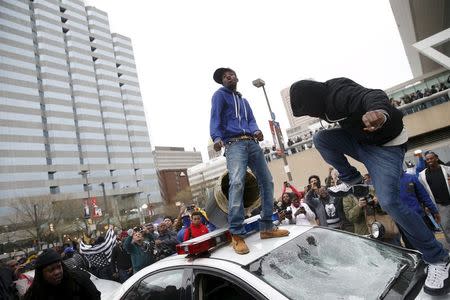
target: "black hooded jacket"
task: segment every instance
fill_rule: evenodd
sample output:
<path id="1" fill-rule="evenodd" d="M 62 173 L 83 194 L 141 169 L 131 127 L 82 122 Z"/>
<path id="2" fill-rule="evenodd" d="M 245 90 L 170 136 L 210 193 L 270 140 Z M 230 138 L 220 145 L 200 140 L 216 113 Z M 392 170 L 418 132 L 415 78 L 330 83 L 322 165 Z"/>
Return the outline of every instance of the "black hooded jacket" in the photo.
<path id="1" fill-rule="evenodd" d="M 293 113 L 296 117 L 307 115 L 321 118 L 329 122 L 339 122 L 340 126 L 347 131 L 357 140 L 362 143 L 374 145 L 383 145 L 398 136 L 403 131 L 402 113 L 390 104 L 388 97 L 384 91 L 376 89 L 369 89 L 362 86 L 347 78 L 335 78 L 323 83 L 307 80 L 298 81 L 291 86 L 290 91 L 291 106 Z M 362 117 L 367 111 L 382 110 L 388 114 L 387 119 L 383 126 L 375 132 L 369 132 L 362 130 L 365 126 L 362 121 Z"/>

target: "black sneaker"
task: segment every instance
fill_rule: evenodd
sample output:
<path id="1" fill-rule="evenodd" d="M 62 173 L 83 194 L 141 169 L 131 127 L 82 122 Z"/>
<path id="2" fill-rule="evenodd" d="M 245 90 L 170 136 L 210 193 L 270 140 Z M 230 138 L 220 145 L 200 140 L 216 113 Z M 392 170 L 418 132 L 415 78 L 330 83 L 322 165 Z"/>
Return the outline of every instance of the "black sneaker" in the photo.
<path id="1" fill-rule="evenodd" d="M 328 192 L 331 196 L 338 197 L 343 197 L 351 193 L 353 185 L 342 182 L 343 183 L 327 188 Z"/>
<path id="2" fill-rule="evenodd" d="M 439 263 L 433 264 L 429 264 L 427 273 L 427 277 L 424 286 L 424 292 L 430 295 L 436 296 L 445 295 L 450 292 L 450 281 L 449 277 L 450 271 L 450 261 L 448 262 Z"/>

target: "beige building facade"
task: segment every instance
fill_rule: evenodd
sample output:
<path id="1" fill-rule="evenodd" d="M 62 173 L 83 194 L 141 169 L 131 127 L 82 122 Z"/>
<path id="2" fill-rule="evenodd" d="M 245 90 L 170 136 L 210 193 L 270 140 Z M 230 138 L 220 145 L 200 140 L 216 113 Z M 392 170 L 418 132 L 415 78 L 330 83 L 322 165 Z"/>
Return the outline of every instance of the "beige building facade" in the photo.
<path id="1" fill-rule="evenodd" d="M 138 206 L 149 198 L 156 203 L 161 200 L 139 85 L 131 40 L 124 36 L 110 32 L 107 14 L 93 7 L 86 7 L 81 0 L 1 0 L 0 5 L 0 62 L 0 215 L 7 215 L 18 199 L 47 199 L 51 201 L 80 201 L 80 215 L 82 211 L 82 199 L 102 195 L 114 198 L 119 206 L 122 199 L 132 199 Z"/>

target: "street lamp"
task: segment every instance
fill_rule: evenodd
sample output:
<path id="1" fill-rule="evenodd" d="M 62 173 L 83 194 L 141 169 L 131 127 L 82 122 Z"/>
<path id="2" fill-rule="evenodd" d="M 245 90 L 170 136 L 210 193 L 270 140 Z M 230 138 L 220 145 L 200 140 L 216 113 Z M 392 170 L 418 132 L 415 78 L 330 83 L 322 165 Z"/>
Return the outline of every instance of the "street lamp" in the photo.
<path id="1" fill-rule="evenodd" d="M 292 182 L 292 176 L 290 170 L 285 153 L 285 150 L 284 145 L 281 139 L 281 137 L 277 128 L 275 120 L 275 115 L 272 111 L 268 98 L 265 88 L 265 83 L 262 79 L 258 78 L 252 82 L 253 85 L 258 88 L 262 87 L 265 97 L 269 110 L 275 131 L 276 136 L 279 144 L 280 145 L 281 155 L 283 159 L 284 165 L 284 169 L 287 175 L 289 183 L 290 182 Z"/>
<path id="2" fill-rule="evenodd" d="M 88 177 L 89 171 L 87 170 L 83 170 L 78 173 L 78 174 L 84 177 L 85 181 L 84 185 L 86 188 L 86 189 L 88 196 L 87 201 L 87 205 L 89 205 L 90 197 L 90 190 L 88 181 Z M 89 232 L 89 227 L 88 222 L 89 221 L 85 220 L 85 224 L 87 232 Z"/>
<path id="3" fill-rule="evenodd" d="M 148 207 L 148 205 L 144 203 L 139 209 L 142 220 L 141 218 L 141 224 L 144 224 L 145 222 L 145 213 L 142 211 L 145 211 Z"/>
<path id="4" fill-rule="evenodd" d="M 110 212 L 108 208 L 108 204 L 105 190 L 105 183 L 101 182 L 103 183 L 98 184 L 102 187 L 103 201 L 104 199 L 105 210 L 108 215 L 107 219 L 108 223 L 108 225 L 112 224 L 110 222 Z"/>

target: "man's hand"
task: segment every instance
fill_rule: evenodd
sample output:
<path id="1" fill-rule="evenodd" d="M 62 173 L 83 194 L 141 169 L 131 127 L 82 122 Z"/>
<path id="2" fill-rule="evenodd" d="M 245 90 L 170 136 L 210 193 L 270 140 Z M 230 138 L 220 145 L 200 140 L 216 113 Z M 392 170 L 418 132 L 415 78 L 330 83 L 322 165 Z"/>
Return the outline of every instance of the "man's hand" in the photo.
<path id="1" fill-rule="evenodd" d="M 435 219 L 438 224 L 441 224 L 441 217 L 439 213 L 437 213 L 433 215 Z"/>
<path id="2" fill-rule="evenodd" d="M 387 117 L 386 116 L 383 112 L 379 110 L 374 110 L 376 111 L 369 111 L 367 112 L 362 116 L 362 120 L 365 126 L 364 130 L 369 132 L 373 132 L 377 130 L 382 127 L 382 126 L 385 122 Z"/>
<path id="3" fill-rule="evenodd" d="M 218 141 L 214 143 L 213 147 L 216 152 L 222 151 L 221 150 L 221 149 L 224 145 L 222 141 L 223 140 L 218 140 Z"/>
<path id="4" fill-rule="evenodd" d="M 365 207 L 366 205 L 367 207 L 367 201 L 363 198 L 359 198 L 358 202 L 358 206 L 361 208 Z"/>
<path id="5" fill-rule="evenodd" d="M 162 243 L 162 241 L 158 239 L 156 240 L 155 241 L 155 245 L 158 246 Z"/>
<path id="6" fill-rule="evenodd" d="M 263 141 L 264 139 L 263 133 L 261 131 L 257 131 L 254 133 L 254 137 L 259 141 Z"/>

